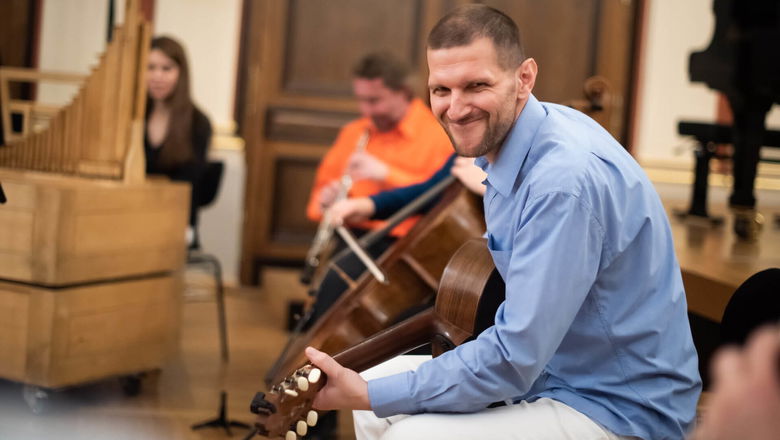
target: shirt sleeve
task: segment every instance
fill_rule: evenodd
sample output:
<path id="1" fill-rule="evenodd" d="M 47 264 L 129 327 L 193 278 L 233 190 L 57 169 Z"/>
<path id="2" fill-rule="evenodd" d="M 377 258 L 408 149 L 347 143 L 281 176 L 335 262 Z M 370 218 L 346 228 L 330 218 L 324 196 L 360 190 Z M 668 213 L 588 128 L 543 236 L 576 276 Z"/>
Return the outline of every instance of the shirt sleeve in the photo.
<path id="1" fill-rule="evenodd" d="M 471 412 L 483 409 L 492 403 L 523 395 L 529 390 L 557 349 L 582 305 L 596 277 L 603 248 L 603 229 L 586 204 L 573 194 L 555 192 L 543 195 L 526 204 L 515 232 L 512 250 L 490 249 L 494 259 L 508 258 L 506 277 L 506 299 L 497 311 L 494 324 L 476 339 L 421 365 L 417 370 L 370 381 L 368 387 L 371 406 L 379 418 L 401 413 L 411 414 L 423 412 Z"/>
<path id="2" fill-rule="evenodd" d="M 375 212 L 372 218 L 379 219 L 386 219 L 450 175 L 450 171 L 457 156 L 453 153 L 450 157 L 436 173 L 427 180 L 418 184 L 407 186 L 393 190 L 384 191 L 370 197 L 375 206 Z M 436 203 L 436 198 L 433 201 L 420 209 L 420 213 L 429 209 L 431 204 Z"/>

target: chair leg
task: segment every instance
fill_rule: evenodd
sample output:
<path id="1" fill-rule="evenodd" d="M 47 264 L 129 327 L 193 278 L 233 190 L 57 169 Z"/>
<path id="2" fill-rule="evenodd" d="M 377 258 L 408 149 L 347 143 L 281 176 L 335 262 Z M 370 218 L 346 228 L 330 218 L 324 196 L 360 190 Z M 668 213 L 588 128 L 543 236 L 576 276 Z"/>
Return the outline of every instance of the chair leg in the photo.
<path id="1" fill-rule="evenodd" d="M 191 259 L 191 263 L 203 263 L 213 265 L 213 270 L 216 289 L 217 314 L 220 337 L 221 353 L 222 360 L 227 363 L 229 359 L 228 338 L 227 333 L 226 314 L 224 298 L 224 288 L 221 265 L 218 259 L 212 255 L 203 254 Z"/>
<path id="2" fill-rule="evenodd" d="M 229 356 L 227 332 L 226 315 L 224 297 L 224 289 L 221 266 L 218 260 L 214 259 L 215 271 L 215 281 L 217 285 L 217 296 L 218 320 L 220 335 L 221 352 L 223 360 L 226 364 L 229 360 Z"/>

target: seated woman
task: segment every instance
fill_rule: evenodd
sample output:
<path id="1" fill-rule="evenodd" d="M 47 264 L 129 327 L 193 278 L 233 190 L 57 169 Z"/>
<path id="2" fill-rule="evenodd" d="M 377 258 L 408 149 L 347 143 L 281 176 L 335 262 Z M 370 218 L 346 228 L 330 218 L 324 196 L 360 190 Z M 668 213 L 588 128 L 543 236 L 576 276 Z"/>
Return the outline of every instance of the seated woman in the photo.
<path id="1" fill-rule="evenodd" d="M 173 180 L 189 182 L 192 187 L 188 236 L 190 248 L 200 247 L 196 235 L 197 217 L 198 183 L 205 169 L 207 152 L 212 134 L 211 124 L 205 114 L 195 106 L 190 95 L 189 72 L 187 60 L 182 46 L 172 38 L 162 36 L 153 39 L 148 59 L 147 76 L 148 95 L 147 99 L 145 133 L 146 173 L 153 175 L 164 175 Z"/>

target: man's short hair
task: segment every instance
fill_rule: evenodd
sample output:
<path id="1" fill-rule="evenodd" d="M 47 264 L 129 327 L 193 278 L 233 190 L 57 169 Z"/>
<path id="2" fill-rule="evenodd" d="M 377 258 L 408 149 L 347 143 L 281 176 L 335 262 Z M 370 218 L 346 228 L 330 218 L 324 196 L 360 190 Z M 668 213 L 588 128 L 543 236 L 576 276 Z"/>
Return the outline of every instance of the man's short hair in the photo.
<path id="1" fill-rule="evenodd" d="M 488 6 L 477 4 L 460 6 L 453 10 L 442 18 L 430 32 L 427 43 L 429 49 L 433 50 L 464 46 L 468 45 L 480 38 L 489 38 L 495 47 L 499 65 L 506 69 L 513 69 L 518 67 L 525 58 L 521 42 L 519 30 L 515 22 L 503 12 Z"/>
<path id="2" fill-rule="evenodd" d="M 410 91 L 409 79 L 410 75 L 410 69 L 406 64 L 395 56 L 388 52 L 377 52 L 367 54 L 356 63 L 353 69 L 353 74 L 355 78 L 372 79 L 381 78 L 385 86 L 393 90 L 397 91 L 401 90 Z"/>

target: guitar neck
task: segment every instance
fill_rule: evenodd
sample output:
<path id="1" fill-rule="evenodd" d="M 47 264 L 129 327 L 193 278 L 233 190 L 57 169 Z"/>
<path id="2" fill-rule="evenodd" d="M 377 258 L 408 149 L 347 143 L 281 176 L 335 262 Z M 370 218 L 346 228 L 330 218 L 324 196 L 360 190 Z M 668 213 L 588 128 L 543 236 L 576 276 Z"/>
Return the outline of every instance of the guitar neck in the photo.
<path id="1" fill-rule="evenodd" d="M 334 356 L 335 360 L 344 366 L 359 372 L 416 348 L 431 342 L 432 336 L 436 333 L 437 321 L 433 308 L 428 309 L 369 338 L 352 347 L 341 352 Z"/>

